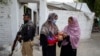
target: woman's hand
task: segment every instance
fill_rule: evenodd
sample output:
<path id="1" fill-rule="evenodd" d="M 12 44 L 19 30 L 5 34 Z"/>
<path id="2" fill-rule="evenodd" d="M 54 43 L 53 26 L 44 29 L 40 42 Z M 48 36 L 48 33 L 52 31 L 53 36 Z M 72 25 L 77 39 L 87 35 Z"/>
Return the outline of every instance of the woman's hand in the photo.
<path id="1" fill-rule="evenodd" d="M 65 34 L 62 32 L 57 33 L 60 35 L 61 35 Z"/>
<path id="2" fill-rule="evenodd" d="M 58 40 L 61 40 L 59 41 L 63 40 L 63 36 L 61 35 L 59 35 L 58 38 Z"/>
<path id="3" fill-rule="evenodd" d="M 58 37 L 59 42 L 60 41 L 63 40 L 63 32 L 59 32 Z"/>
<path id="4" fill-rule="evenodd" d="M 64 38 L 69 35 L 67 35 L 67 34 L 63 34 Z"/>
<path id="5" fill-rule="evenodd" d="M 59 37 L 59 40 L 63 40 L 67 35 L 68 37 L 68 35 L 62 32 L 59 32 L 58 37 L 59 35 L 58 39 Z"/>

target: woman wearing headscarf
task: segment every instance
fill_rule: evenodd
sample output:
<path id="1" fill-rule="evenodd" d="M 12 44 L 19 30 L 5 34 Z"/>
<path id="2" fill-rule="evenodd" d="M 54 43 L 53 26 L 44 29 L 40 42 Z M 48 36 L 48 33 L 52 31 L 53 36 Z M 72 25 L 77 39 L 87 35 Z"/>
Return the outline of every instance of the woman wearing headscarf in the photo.
<path id="1" fill-rule="evenodd" d="M 43 53 L 43 56 L 56 56 L 56 42 L 57 40 L 55 39 L 55 41 L 51 42 L 53 44 L 47 43 L 50 42 L 50 39 L 53 39 L 53 37 L 52 36 L 56 36 L 58 34 L 58 28 L 57 28 L 56 24 L 55 24 L 57 19 L 58 19 L 58 16 L 55 13 L 50 13 L 46 22 L 42 25 L 41 33 L 40 33 L 40 44 L 42 45 L 42 53 Z M 48 40 L 49 39 L 49 40 Z"/>
<path id="2" fill-rule="evenodd" d="M 63 35 L 64 37 L 62 41 L 59 41 L 58 45 L 61 46 L 61 51 L 60 56 L 76 56 L 77 54 L 77 49 L 80 37 L 80 30 L 78 22 L 76 18 L 71 16 L 70 18 L 69 16 L 68 22 L 68 26 L 65 27 L 63 31 Z"/>

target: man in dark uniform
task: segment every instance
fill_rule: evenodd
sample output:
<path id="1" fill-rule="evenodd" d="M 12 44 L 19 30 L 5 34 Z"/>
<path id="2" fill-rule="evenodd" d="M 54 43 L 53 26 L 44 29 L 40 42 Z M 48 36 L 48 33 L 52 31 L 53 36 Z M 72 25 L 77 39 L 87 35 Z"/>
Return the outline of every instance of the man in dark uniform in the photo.
<path id="1" fill-rule="evenodd" d="M 24 21 L 24 26 L 23 24 L 22 28 L 20 32 L 22 43 L 22 56 L 33 56 L 33 47 L 32 49 L 33 45 L 33 41 L 35 34 L 35 27 L 31 20 L 30 16 L 28 15 L 30 14 L 25 14 L 23 19 Z"/>
<path id="2" fill-rule="evenodd" d="M 10 56 L 12 56 L 14 50 L 17 42 L 18 41 L 22 43 L 22 56 L 33 56 L 33 42 L 35 35 L 35 25 L 32 23 L 31 18 L 29 15 L 30 14 L 24 14 L 24 17 L 23 15 L 24 18 L 23 17 L 24 22 L 24 23 L 21 27 L 17 34 L 12 47 L 12 52 Z"/>

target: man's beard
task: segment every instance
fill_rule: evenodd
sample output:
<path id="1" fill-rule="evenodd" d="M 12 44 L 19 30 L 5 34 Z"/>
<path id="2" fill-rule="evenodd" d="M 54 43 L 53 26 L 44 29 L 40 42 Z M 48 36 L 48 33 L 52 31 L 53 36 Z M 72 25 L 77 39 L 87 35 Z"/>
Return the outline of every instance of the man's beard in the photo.
<path id="1" fill-rule="evenodd" d="M 26 22 L 24 19 L 24 24 L 28 23 L 28 19 Z"/>

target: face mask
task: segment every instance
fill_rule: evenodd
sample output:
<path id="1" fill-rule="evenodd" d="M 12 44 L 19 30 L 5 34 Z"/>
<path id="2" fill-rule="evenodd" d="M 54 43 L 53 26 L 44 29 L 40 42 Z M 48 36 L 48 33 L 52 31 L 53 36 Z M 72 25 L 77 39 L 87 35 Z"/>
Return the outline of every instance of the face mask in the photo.
<path id="1" fill-rule="evenodd" d="M 55 24 L 57 20 L 53 20 L 54 25 Z"/>

